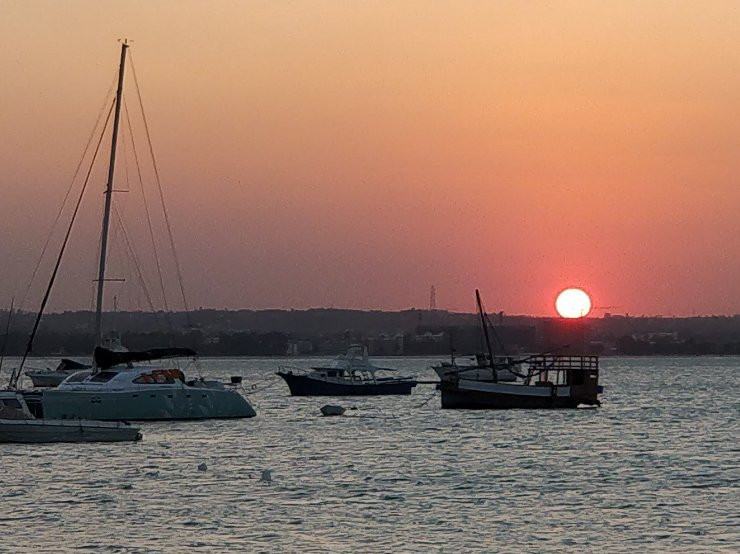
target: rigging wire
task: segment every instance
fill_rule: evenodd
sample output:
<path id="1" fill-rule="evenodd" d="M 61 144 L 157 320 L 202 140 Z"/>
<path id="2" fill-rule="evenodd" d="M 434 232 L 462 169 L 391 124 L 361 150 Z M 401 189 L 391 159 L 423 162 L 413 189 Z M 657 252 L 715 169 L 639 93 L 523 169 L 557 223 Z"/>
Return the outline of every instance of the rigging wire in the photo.
<path id="1" fill-rule="evenodd" d="M 121 136 L 122 156 L 124 175 L 125 186 L 125 190 L 122 189 L 115 192 L 130 192 L 130 185 L 128 157 L 128 151 L 126 139 L 126 131 L 125 126 L 121 126 Z M 122 92 L 122 100 L 125 106 L 125 96 Z M 131 134 L 129 131 L 129 135 Z"/>
<path id="2" fill-rule="evenodd" d="M 114 212 L 116 216 L 116 220 L 120 228 L 131 259 L 136 269 L 138 279 L 150 309 L 155 316 L 155 320 L 160 331 L 162 331 L 162 329 L 158 314 L 155 308 L 139 263 L 138 258 L 134 250 L 123 223 L 123 220 L 117 206 L 114 206 Z"/>
<path id="3" fill-rule="evenodd" d="M 167 210 L 162 187 L 147 121 L 141 95 L 134 63 L 133 56 L 131 56 L 131 66 L 140 107 L 148 144 L 149 150 L 152 160 L 153 167 L 158 190 L 173 256 L 179 285 L 184 307 L 188 328 L 192 328 L 192 324 L 188 305 L 184 288 L 183 280 L 174 240 L 171 226 Z"/>
<path id="4" fill-rule="evenodd" d="M 487 331 L 489 328 L 496 344 L 500 350 L 502 354 L 507 355 L 506 348 L 490 318 L 483 305 L 482 299 L 480 301 L 480 308 L 482 312 L 481 316 L 482 322 L 480 333 L 481 331 L 481 346 L 485 346 L 484 342 L 486 339 Z M 491 359 L 491 364 L 493 364 L 493 359 Z"/>
<path id="5" fill-rule="evenodd" d="M 113 225 L 112 230 L 111 242 L 114 247 L 109 250 L 110 254 L 116 253 L 119 272 L 123 275 L 127 275 L 128 261 L 127 254 L 123 247 L 123 243 L 120 226 Z M 125 126 L 120 127 L 121 136 L 122 158 L 124 173 L 125 188 L 116 192 L 130 192 L 131 188 L 130 184 L 128 156 L 128 151 Z M 113 313 L 117 314 L 118 303 L 122 291 L 125 291 L 125 285 L 119 285 L 113 293 L 114 307 Z M 113 205 L 115 206 L 119 203 L 114 198 Z M 120 282 L 126 282 L 125 277 Z M 125 96 L 122 96 L 125 102 Z M 115 322 L 113 325 L 115 329 Z"/>
<path id="6" fill-rule="evenodd" d="M 110 250 L 111 254 L 115 252 L 117 259 L 117 265 L 111 264 L 111 266 L 117 268 L 117 272 L 121 275 L 121 279 L 114 279 L 116 288 L 110 287 L 113 291 L 114 305 L 113 313 L 117 313 L 118 302 L 121 298 L 121 293 L 126 291 L 125 284 L 126 280 L 125 276 L 130 275 L 127 271 L 128 267 L 128 259 L 126 251 L 123 247 L 124 243 L 121 237 L 122 232 L 119 225 L 112 225 L 112 234 L 111 241 L 114 247 Z M 115 328 L 115 314 L 112 327 Z"/>
<path id="7" fill-rule="evenodd" d="M 5 355 L 10 329 L 14 306 L 14 301 L 15 297 L 13 296 L 11 300 L 10 308 L 9 308 L 4 337 L 2 347 L 0 350 L 0 374 L 2 371 L 2 367 Z"/>
<path id="8" fill-rule="evenodd" d="M 34 339 L 41 319 L 52 289 L 72 230 L 86 189 L 89 182 L 93 167 L 101 146 L 105 132 L 107 128 L 114 105 L 112 102 L 103 127 L 93 154 L 92 159 L 81 189 L 68 227 L 49 282 L 43 298 L 36 318 L 25 350 L 20 364 L 11 375 L 9 387 L 13 389 L 15 388 L 22 369 L 28 356 L 32 349 Z"/>
<path id="9" fill-rule="evenodd" d="M 92 259 L 91 279 L 90 300 L 89 308 L 93 318 L 91 321 L 91 326 L 94 326 L 94 316 L 96 308 L 97 278 L 97 261 L 99 258 L 102 247 L 102 235 L 98 234 L 98 238 L 96 250 L 97 255 L 96 258 Z"/>
<path id="10" fill-rule="evenodd" d="M 487 323 L 490 328 L 496 343 L 500 348 L 503 354 L 507 355 L 506 347 L 498 334 L 495 327 L 491 321 L 489 316 L 487 312 L 483 312 L 485 313 L 485 318 Z"/>
<path id="11" fill-rule="evenodd" d="M 163 302 L 166 317 L 169 328 L 174 329 L 170 319 L 170 313 L 159 256 L 156 243 L 148 202 L 146 197 L 138 155 L 136 147 L 127 104 L 124 97 L 124 110 L 126 119 L 128 126 L 140 188 L 143 200 L 148 227 L 150 239 L 152 246 Z"/>
<path id="12" fill-rule="evenodd" d="M 85 147 L 77 165 L 69 185 L 42 249 L 41 253 L 37 260 L 26 288 L 21 298 L 19 305 L 19 310 L 22 310 L 33 283 L 52 238 L 65 206 L 70 195 L 83 163 L 93 141 L 95 134 L 97 128 L 108 104 L 116 81 L 114 77 L 106 95 L 104 102 L 98 114 L 94 125 L 91 130 Z"/>

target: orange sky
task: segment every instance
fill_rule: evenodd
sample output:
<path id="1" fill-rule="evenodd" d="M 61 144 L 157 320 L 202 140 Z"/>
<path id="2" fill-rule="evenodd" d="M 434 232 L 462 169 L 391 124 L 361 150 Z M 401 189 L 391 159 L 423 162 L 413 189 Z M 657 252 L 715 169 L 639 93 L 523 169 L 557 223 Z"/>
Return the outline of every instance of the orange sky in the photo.
<path id="1" fill-rule="evenodd" d="M 339 2 L 187 2 L 45 2 L 0 0 L 0 72 L 0 175 L 3 193 L 0 212 L 0 306 L 24 288 L 117 67 L 119 36 L 130 38 L 192 306 L 269 308 L 333 306 L 368 309 L 397 309 L 427 306 L 430 285 L 436 285 L 439 308 L 473 310 L 473 288 L 481 287 L 488 309 L 523 314 L 553 314 L 554 295 L 565 286 L 582 285 L 593 294 L 595 304 L 618 313 L 679 315 L 740 313 L 740 5 L 736 2 Z M 104 182 L 103 168 L 97 170 L 51 305 L 52 309 L 89 307 Z M 142 251 L 146 250 L 145 220 L 133 193 L 116 197 Z M 139 307 L 141 293 L 122 293 L 124 307 Z M 32 289 L 31 309 L 40 299 L 43 278 Z M 127 100 L 134 104 L 134 89 L 127 87 Z"/>

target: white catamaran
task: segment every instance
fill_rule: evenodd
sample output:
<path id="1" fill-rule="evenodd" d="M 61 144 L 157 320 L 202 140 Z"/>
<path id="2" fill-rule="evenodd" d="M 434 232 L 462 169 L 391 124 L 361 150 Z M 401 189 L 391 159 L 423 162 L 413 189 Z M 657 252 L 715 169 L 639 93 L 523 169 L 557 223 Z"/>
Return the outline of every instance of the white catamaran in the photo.
<path id="1" fill-rule="evenodd" d="M 223 418 L 244 418 L 256 416 L 255 412 L 237 383 L 226 385 L 215 381 L 202 379 L 187 381 L 180 368 L 171 366 L 135 366 L 134 362 L 169 359 L 178 357 L 193 358 L 197 355 L 193 350 L 181 348 L 158 348 L 137 352 L 118 352 L 97 346 L 95 350 L 92 368 L 75 373 L 64 380 L 57 388 L 28 394 L 29 402 L 39 406 L 43 418 L 113 420 L 157 420 Z M 101 345 L 103 295 L 106 278 L 106 262 L 116 156 L 127 50 L 130 46 L 124 40 L 121 49 L 113 125 L 110 159 L 106 186 L 97 280 L 97 294 L 95 318 L 95 336 L 97 343 Z M 76 208 L 34 325 L 22 362 L 11 376 L 10 388 L 15 388 L 45 307 L 77 212 Z"/>

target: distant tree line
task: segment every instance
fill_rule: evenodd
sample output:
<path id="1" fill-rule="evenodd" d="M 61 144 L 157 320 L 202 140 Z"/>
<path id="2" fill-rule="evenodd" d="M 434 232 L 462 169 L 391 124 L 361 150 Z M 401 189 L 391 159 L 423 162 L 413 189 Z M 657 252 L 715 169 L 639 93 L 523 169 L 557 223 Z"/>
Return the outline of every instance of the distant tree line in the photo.
<path id="1" fill-rule="evenodd" d="M 618 339 L 616 343 L 616 352 L 625 355 L 668 355 L 672 356 L 681 355 L 740 355 L 740 341 L 719 343 L 691 337 L 683 340 L 658 339 L 654 340 L 638 339 L 628 335 Z"/>
<path id="2" fill-rule="evenodd" d="M 453 349 L 458 356 L 484 351 L 477 315 L 440 310 L 408 310 L 397 312 L 321 309 L 305 310 L 196 310 L 188 314 L 180 312 L 174 314 L 127 312 L 105 313 L 105 328 L 119 330 L 124 345 L 133 350 L 164 346 L 184 346 L 194 348 L 203 356 L 281 356 L 290 353 L 298 355 L 332 355 L 342 352 L 352 343 L 367 344 L 372 355 L 449 355 Z M 496 328 L 491 340 L 499 338 L 510 354 L 539 352 L 569 344 L 574 351 L 622 355 L 740 355 L 740 316 L 672 318 L 619 316 L 587 318 L 578 329 L 555 318 L 539 318 L 498 314 L 491 316 Z M 88 311 L 45 314 L 33 345 L 32 356 L 90 356 L 95 341 L 91 331 L 93 314 Z M 19 356 L 24 352 L 35 315 L 29 312 L 16 312 L 7 342 L 6 355 Z M 0 310 L 0 322 L 7 320 L 7 312 Z"/>

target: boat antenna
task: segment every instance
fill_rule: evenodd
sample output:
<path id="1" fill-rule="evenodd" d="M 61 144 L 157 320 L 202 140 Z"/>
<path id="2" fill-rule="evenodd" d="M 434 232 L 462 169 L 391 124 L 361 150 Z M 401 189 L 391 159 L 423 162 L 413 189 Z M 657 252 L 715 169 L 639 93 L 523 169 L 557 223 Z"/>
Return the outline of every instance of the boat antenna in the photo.
<path id="1" fill-rule="evenodd" d="M 11 322 L 12 317 L 14 308 L 14 295 L 11 299 L 10 306 L 6 323 L 5 332 L 2 347 L 0 350 L 0 374 L 2 371 L 2 367 L 5 355 L 9 334 Z"/>
<path id="2" fill-rule="evenodd" d="M 102 310 L 108 238 L 115 168 L 116 151 L 121 109 L 123 84 L 125 69 L 126 53 L 129 46 L 128 40 L 124 39 L 121 43 L 121 50 L 117 90 L 116 95 L 110 158 L 107 183 L 105 193 L 105 203 L 101 235 L 101 244 L 97 285 L 97 292 L 95 322 L 95 338 L 96 344 L 100 344 L 102 339 Z"/>
<path id="3" fill-rule="evenodd" d="M 494 359 L 489 336 L 485 313 L 483 309 L 480 294 L 478 288 L 475 291 L 477 305 L 487 348 L 490 359 L 490 363 L 492 370 L 493 381 L 498 383 L 497 373 L 494 367 Z"/>

